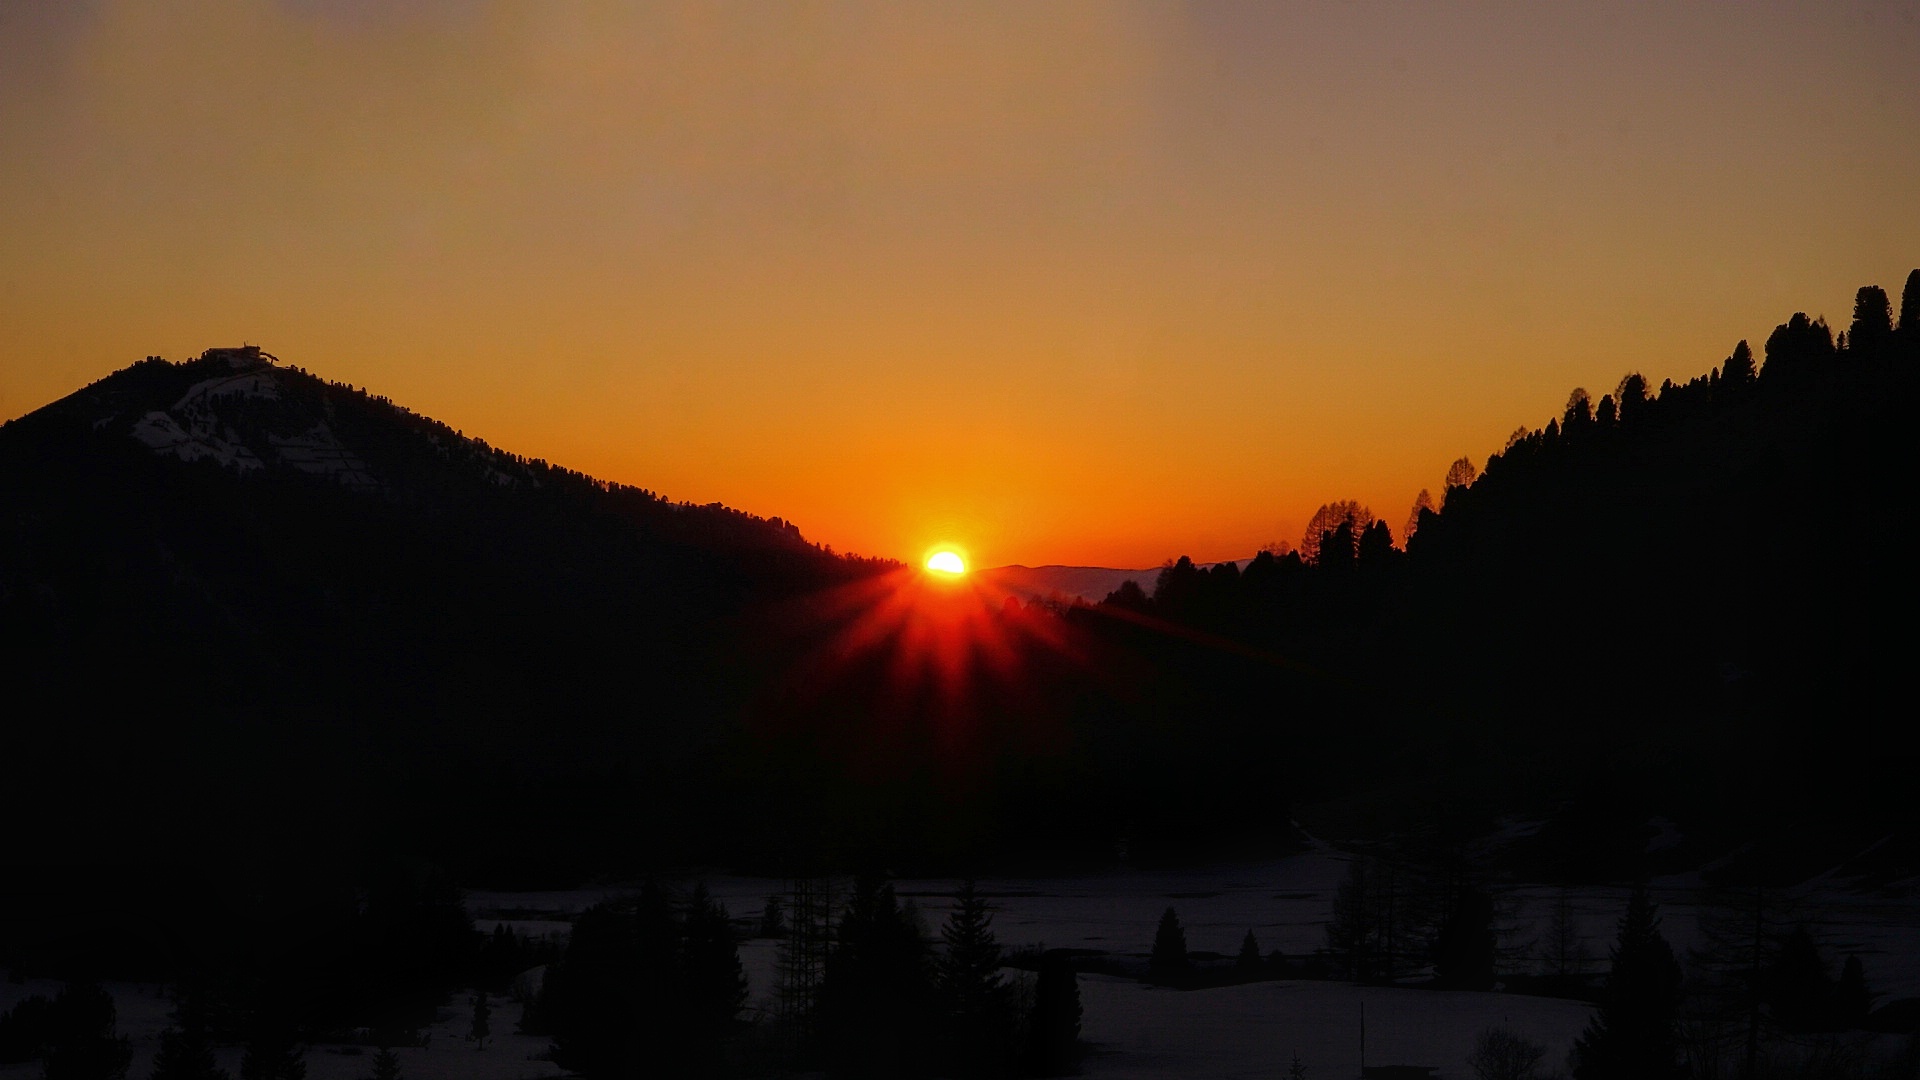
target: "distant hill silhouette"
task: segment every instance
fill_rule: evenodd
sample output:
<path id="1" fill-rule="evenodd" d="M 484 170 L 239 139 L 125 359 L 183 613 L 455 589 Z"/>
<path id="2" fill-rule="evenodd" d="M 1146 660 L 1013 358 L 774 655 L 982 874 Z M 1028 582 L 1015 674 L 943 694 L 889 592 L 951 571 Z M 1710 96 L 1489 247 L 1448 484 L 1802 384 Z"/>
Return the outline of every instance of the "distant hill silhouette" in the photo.
<path id="1" fill-rule="evenodd" d="M 974 571 L 976 575 L 1010 593 L 1026 599 L 1043 601 L 1052 599 L 1097 603 L 1130 579 L 1148 587 L 1157 576 L 1159 569 L 1130 570 L 1095 567 L 1051 565 L 1034 567 L 1015 564 Z"/>

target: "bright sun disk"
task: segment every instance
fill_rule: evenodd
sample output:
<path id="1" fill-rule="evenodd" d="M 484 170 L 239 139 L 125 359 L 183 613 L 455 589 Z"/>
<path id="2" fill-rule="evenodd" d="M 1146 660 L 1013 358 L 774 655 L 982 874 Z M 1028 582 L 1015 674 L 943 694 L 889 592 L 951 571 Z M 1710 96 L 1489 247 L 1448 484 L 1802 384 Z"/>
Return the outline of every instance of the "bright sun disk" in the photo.
<path id="1" fill-rule="evenodd" d="M 947 550 L 934 552 L 926 561 L 927 570 L 943 573 L 957 575 L 965 573 L 966 569 L 964 561 L 957 553 Z"/>

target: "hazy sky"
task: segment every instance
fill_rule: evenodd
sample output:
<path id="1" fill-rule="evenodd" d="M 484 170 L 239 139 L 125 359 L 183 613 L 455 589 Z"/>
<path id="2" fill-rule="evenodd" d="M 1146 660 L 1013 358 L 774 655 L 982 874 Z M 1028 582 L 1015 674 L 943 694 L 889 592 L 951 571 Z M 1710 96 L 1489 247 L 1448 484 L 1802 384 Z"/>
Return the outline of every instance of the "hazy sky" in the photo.
<path id="1" fill-rule="evenodd" d="M 1516 426 L 1544 424 L 1575 385 L 1609 391 L 1626 371 L 1686 379 L 1802 308 L 1844 326 L 1858 285 L 1898 286 L 1920 259 L 1920 4 L 1427 4 L 518 4 L 0 0 L 0 417 L 18 416 L 152 352 L 178 359 L 245 339 L 326 377 L 362 385 L 503 447 L 682 498 L 786 517 L 837 549 L 912 558 L 937 539 L 964 543 L 979 561 L 1151 566 L 1172 555 L 1233 558 L 1298 533 L 1321 502 L 1358 497 L 1395 527 L 1459 454 L 1482 462 Z"/>

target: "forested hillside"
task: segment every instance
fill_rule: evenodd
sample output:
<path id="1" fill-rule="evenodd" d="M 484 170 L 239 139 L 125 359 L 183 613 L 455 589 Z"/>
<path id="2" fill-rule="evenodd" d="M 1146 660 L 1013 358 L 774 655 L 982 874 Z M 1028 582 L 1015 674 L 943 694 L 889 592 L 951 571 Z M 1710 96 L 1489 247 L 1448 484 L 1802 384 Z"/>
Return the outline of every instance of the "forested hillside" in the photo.
<path id="1" fill-rule="evenodd" d="M 1301 811 L 1458 844 L 1514 815 L 1552 819 L 1532 856 L 1587 877 L 1640 873 L 1652 816 L 1682 821 L 1691 846 L 1664 857 L 1706 860 L 1768 833 L 1788 835 L 1815 862 L 1906 830 L 1913 814 L 1882 724 L 1901 698 L 1913 441 L 1905 421 L 1920 378 L 1920 272 L 1895 315 L 1884 291 L 1864 288 L 1843 332 L 1795 314 L 1754 351 L 1744 342 L 1697 380 L 1653 388 L 1633 373 L 1596 401 L 1585 390 L 1476 468 L 1456 461 L 1439 499 L 1421 499 L 1404 542 L 1363 506 L 1329 503 L 1298 548 L 1201 569 L 1185 558 L 1095 606 L 1024 601 L 984 580 L 943 587 L 898 564 L 832 557 L 779 520 L 678 503 L 505 453 L 355 389 L 329 384 L 252 350 L 219 350 L 184 365 L 149 359 L 0 430 L 0 596 L 24 797 L 60 807 L 70 830 L 29 836 L 22 858 L 293 857 L 326 850 L 349 862 L 435 834 L 435 859 L 469 878 L 552 881 L 697 857 L 765 868 L 1026 858 L 1199 858 L 1212 851 L 1286 848 Z"/>
<path id="2" fill-rule="evenodd" d="M 1700 378 L 1654 388 L 1634 372 L 1598 399 L 1576 388 L 1561 415 L 1517 432 L 1481 469 L 1456 461 L 1438 504 L 1423 492 L 1402 551 L 1387 524 L 1353 502 L 1328 505 L 1297 552 L 1262 554 L 1241 573 L 1226 565 L 1199 572 L 1184 560 L 1163 572 L 1153 594 L 1115 593 L 1104 607 L 1213 631 L 1286 660 L 1337 673 L 1362 688 L 1353 718 L 1373 732 L 1370 751 L 1331 764 L 1338 784 L 1376 790 L 1382 803 L 1496 810 L 1565 806 L 1637 827 L 1655 810 L 1687 815 L 1731 843 L 1736 835 L 1773 828 L 1819 831 L 1838 819 L 1869 840 L 1913 816 L 1886 725 L 1905 692 L 1905 623 L 1916 599 L 1904 561 L 1914 513 L 1905 492 L 1918 460 L 1909 415 L 1920 388 L 1920 270 L 1907 278 L 1897 322 L 1882 288 L 1859 289 L 1851 323 L 1836 336 L 1823 321 L 1796 314 L 1771 331 L 1758 355 L 1744 340 Z M 1639 838 L 1620 835 L 1612 853 L 1631 863 Z M 1259 697 L 1257 676 L 1234 697 Z"/>

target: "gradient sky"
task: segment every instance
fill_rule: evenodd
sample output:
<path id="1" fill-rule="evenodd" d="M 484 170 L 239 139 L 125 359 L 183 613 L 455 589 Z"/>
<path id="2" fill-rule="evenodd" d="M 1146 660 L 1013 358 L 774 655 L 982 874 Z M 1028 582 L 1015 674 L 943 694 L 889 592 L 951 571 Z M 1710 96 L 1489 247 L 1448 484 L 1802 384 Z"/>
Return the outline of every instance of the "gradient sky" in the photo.
<path id="1" fill-rule="evenodd" d="M 1577 384 L 1599 394 L 1635 368 L 1655 382 L 1701 373 L 1799 309 L 1844 326 L 1858 285 L 1898 286 L 1920 259 L 1920 4 L 1074 4 L 515 4 L 0 0 L 0 418 L 20 415 L 152 352 L 178 359 L 245 339 L 326 377 L 362 385 L 503 447 L 681 498 L 786 517 L 834 548 L 913 559 L 937 539 L 964 543 L 978 561 L 1152 566 L 1173 555 L 1228 559 L 1298 534 L 1321 502 L 1358 497 L 1398 530 L 1414 497 L 1463 453 L 1481 463 L 1518 425 L 1543 425 Z"/>

